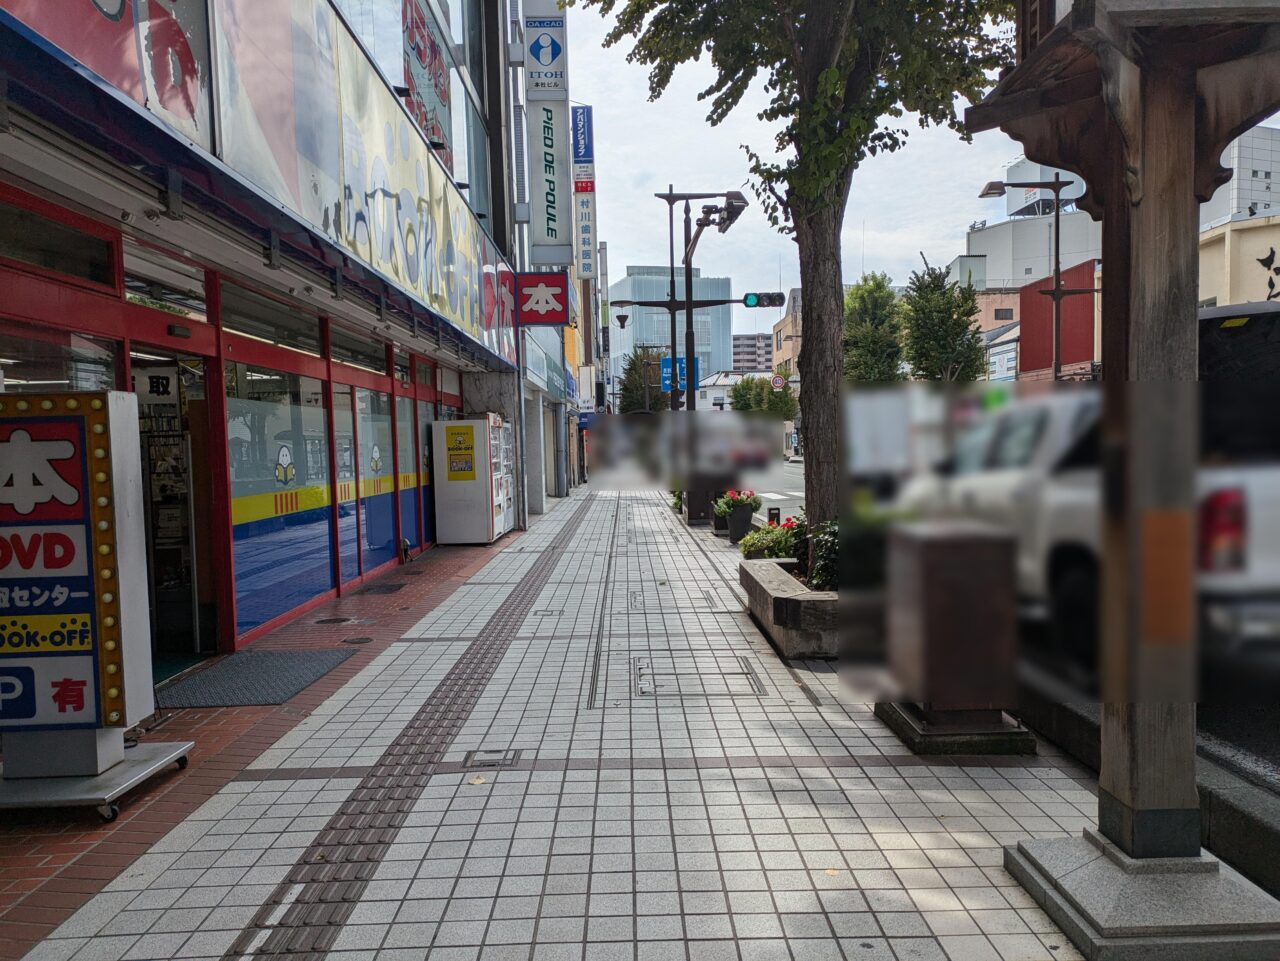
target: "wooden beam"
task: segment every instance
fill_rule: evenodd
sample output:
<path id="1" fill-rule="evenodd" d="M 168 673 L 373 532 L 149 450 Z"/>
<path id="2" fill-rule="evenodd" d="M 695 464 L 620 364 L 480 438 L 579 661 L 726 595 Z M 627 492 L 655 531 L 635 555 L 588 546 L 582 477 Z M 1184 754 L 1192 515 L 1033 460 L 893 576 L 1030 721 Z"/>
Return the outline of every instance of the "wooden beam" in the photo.
<path id="1" fill-rule="evenodd" d="M 1272 0 L 1098 0 L 1116 22 L 1129 27 L 1156 27 L 1176 25 L 1199 25 L 1220 22 L 1280 22 L 1280 7 Z"/>
<path id="2" fill-rule="evenodd" d="M 1223 152 L 1232 141 L 1280 109 L 1280 25 L 1266 28 L 1260 39 L 1257 52 L 1247 57 L 1205 68 L 1197 72 L 1197 150 L 1196 191 L 1202 202 L 1208 202 L 1219 187 L 1231 180 L 1232 171 L 1220 165 Z"/>

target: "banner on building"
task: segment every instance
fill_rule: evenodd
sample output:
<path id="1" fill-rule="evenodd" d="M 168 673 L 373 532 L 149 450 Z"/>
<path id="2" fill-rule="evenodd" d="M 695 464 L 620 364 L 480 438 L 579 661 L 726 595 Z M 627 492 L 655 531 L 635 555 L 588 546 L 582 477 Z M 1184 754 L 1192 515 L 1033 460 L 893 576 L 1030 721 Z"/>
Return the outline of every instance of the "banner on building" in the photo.
<path id="1" fill-rule="evenodd" d="M 451 94 L 452 76 L 448 56 L 449 42 L 428 7 L 427 0 L 403 0 L 405 81 L 409 92 L 405 102 L 410 113 L 428 139 L 442 145 L 434 151 L 447 169 L 453 173 Z"/>
<path id="2" fill-rule="evenodd" d="M 128 393 L 0 395 L 0 730 L 38 730 L 133 726 L 154 711 L 150 653 L 150 630 L 136 397 Z"/>
<path id="3" fill-rule="evenodd" d="M 517 277 L 518 321 L 521 327 L 538 326 L 564 326 L 569 323 L 571 311 L 568 273 L 562 272 L 520 273 Z"/>
<path id="4" fill-rule="evenodd" d="M 209 151 L 213 147 L 208 0 L 85 0 L 54 2 L 47 0 L 0 0 L 0 10 L 5 10 L 185 136 Z"/>
<path id="5" fill-rule="evenodd" d="M 579 277 L 592 280 L 598 276 L 596 252 L 597 237 L 596 218 L 593 114 L 591 106 L 573 106 L 572 111 L 572 156 L 574 189 L 576 265 Z"/>
<path id="6" fill-rule="evenodd" d="M 545 100 L 528 104 L 528 136 L 530 219 L 530 256 L 532 264 L 538 266 L 567 266 L 574 262 L 573 232 L 574 226 L 573 202 L 570 181 L 570 139 L 568 119 L 569 107 L 567 101 Z"/>

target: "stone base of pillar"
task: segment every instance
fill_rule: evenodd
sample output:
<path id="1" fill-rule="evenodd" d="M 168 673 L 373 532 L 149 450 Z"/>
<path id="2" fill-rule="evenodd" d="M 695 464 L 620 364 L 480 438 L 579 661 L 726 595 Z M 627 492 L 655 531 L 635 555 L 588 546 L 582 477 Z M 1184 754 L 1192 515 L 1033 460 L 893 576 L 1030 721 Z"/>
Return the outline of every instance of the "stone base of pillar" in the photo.
<path id="1" fill-rule="evenodd" d="M 1005 848 L 1004 865 L 1089 961 L 1273 961 L 1280 955 L 1280 902 L 1203 850 L 1199 857 L 1133 859 L 1096 831 L 1086 830 L 1081 837 L 1023 841 Z"/>
<path id="2" fill-rule="evenodd" d="M 875 704 L 874 712 L 916 755 L 1036 755 L 1035 737 L 1029 730 L 1000 711 L 934 711 L 926 713 L 917 705 L 908 703 L 880 702 Z"/>

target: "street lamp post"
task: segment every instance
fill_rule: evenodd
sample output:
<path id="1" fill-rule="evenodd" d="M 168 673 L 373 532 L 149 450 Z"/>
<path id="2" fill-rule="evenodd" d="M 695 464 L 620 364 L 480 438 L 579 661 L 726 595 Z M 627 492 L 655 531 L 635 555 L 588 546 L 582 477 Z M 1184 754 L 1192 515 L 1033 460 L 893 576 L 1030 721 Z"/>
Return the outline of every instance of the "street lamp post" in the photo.
<path id="1" fill-rule="evenodd" d="M 675 242 L 674 211 L 676 202 L 684 201 L 684 239 L 685 295 L 683 305 L 686 312 L 685 344 L 686 348 L 686 409 L 696 410 L 696 390 L 691 382 L 696 366 L 695 339 L 693 317 L 694 307 L 692 276 L 692 257 L 703 230 L 708 226 L 717 226 L 721 233 L 727 231 L 748 206 L 745 197 L 738 191 L 715 193 L 677 193 L 670 184 L 668 192 L 654 195 L 667 203 L 669 211 L 670 284 L 667 305 L 671 319 L 672 361 L 672 382 L 671 405 L 673 410 L 680 410 L 680 396 L 678 372 L 678 342 L 677 315 L 681 302 L 675 298 Z M 691 200 L 715 200 L 724 198 L 723 206 L 710 205 L 702 207 L 702 214 L 697 223 L 698 230 L 694 234 L 691 216 Z"/>
<path id="2" fill-rule="evenodd" d="M 1065 180 L 1056 170 L 1052 181 L 1023 182 L 1010 182 L 996 181 L 988 183 L 980 195 L 980 199 L 991 199 L 1005 196 L 1007 189 L 1040 189 L 1052 191 L 1054 197 L 1053 222 L 1054 244 L 1054 265 L 1053 270 L 1054 284 L 1052 290 L 1040 292 L 1053 299 L 1053 332 L 1052 379 L 1058 381 L 1061 375 L 1061 338 L 1062 304 L 1066 297 L 1097 293 L 1096 288 L 1078 289 L 1068 289 L 1063 286 L 1061 255 L 1061 224 L 1062 194 L 1065 189 L 1075 185 L 1075 181 Z"/>

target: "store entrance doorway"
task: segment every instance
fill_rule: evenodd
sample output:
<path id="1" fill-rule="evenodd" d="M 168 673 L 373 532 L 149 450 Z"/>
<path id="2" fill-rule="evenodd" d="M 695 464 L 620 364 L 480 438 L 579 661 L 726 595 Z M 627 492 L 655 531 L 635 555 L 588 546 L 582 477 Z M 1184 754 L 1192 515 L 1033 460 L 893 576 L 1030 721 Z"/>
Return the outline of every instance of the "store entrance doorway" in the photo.
<path id="1" fill-rule="evenodd" d="M 138 401 L 150 594 L 153 670 L 157 683 L 182 672 L 217 652 L 217 609 L 211 547 L 212 473 L 209 462 L 209 422 L 204 360 L 144 348 L 130 351 L 132 387 Z"/>

